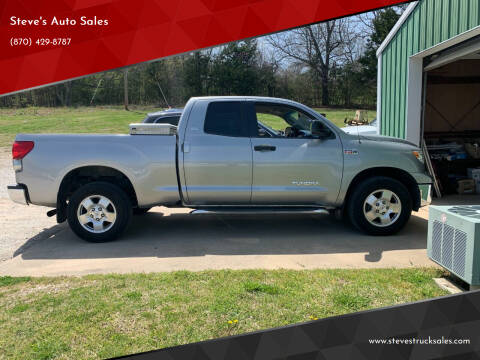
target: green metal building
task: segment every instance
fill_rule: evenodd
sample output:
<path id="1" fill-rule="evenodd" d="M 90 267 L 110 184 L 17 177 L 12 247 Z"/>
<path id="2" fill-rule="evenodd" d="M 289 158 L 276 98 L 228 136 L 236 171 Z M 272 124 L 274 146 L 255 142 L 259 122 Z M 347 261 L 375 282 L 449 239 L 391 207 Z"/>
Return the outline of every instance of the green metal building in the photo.
<path id="1" fill-rule="evenodd" d="M 378 80 L 377 113 L 380 134 L 407 139 L 418 144 L 424 138 L 437 133 L 451 133 L 460 134 L 469 131 L 480 131 L 480 0 L 421 0 L 410 4 L 377 52 L 378 60 Z"/>

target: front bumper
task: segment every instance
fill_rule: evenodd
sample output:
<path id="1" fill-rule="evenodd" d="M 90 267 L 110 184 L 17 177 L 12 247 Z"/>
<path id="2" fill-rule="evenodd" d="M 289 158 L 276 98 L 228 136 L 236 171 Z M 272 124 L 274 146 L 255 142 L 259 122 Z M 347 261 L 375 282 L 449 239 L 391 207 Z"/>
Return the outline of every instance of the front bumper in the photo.
<path id="1" fill-rule="evenodd" d="M 8 194 L 10 198 L 13 202 L 18 203 L 24 205 L 28 205 L 28 198 L 27 191 L 25 187 L 21 185 L 8 185 L 7 188 Z"/>
<path id="2" fill-rule="evenodd" d="M 430 205 L 432 201 L 431 192 L 432 185 L 430 184 L 419 184 L 419 186 L 421 198 L 420 206 L 422 207 Z"/>

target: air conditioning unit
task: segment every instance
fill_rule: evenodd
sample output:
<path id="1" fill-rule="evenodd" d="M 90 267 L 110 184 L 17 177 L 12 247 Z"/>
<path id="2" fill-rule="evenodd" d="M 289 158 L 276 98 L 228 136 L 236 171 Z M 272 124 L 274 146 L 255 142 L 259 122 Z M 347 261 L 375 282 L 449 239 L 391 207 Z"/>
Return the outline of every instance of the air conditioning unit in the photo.
<path id="1" fill-rule="evenodd" d="M 460 206 L 430 206 L 429 211 L 427 250 L 428 257 L 432 260 L 448 270 L 456 276 L 472 286 L 476 287 L 480 285 L 480 205 L 464 205 Z"/>

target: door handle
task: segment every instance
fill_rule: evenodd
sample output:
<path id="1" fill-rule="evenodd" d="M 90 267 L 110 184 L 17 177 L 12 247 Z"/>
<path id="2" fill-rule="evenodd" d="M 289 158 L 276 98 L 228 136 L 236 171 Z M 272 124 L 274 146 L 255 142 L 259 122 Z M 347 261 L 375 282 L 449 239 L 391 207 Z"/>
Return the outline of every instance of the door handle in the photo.
<path id="1" fill-rule="evenodd" d="M 268 145 L 256 145 L 255 147 L 254 145 L 254 150 L 257 151 L 274 151 L 276 150 L 276 146 Z"/>

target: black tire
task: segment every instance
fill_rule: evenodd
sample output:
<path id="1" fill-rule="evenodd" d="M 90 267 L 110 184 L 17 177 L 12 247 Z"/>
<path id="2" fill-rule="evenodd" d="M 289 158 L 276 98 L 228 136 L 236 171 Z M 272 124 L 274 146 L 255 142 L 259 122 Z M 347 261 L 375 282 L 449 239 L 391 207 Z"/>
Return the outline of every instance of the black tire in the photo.
<path id="1" fill-rule="evenodd" d="M 133 215 L 143 215 L 147 213 L 151 208 L 133 208 Z"/>
<path id="2" fill-rule="evenodd" d="M 365 180 L 356 186 L 351 195 L 347 204 L 347 212 L 350 222 L 358 229 L 370 235 L 391 235 L 396 233 L 402 229 L 408 221 L 411 215 L 412 209 L 412 201 L 411 196 L 407 188 L 400 182 L 392 178 L 386 177 L 374 177 Z M 400 199 L 401 209 L 396 218 L 394 214 L 389 216 L 396 219 L 391 225 L 381 227 L 380 223 L 380 219 L 374 219 L 378 224 L 373 224 L 368 220 L 364 210 L 365 202 L 369 196 L 377 190 L 383 189 L 391 191 Z M 369 205 L 366 208 L 371 209 Z M 375 208 L 372 210 L 376 212 Z"/>
<path id="3" fill-rule="evenodd" d="M 132 207 L 129 199 L 123 190 L 117 186 L 113 184 L 105 182 L 92 182 L 76 190 L 70 198 L 67 211 L 67 218 L 69 225 L 75 234 L 86 241 L 98 243 L 112 241 L 119 237 L 126 229 L 132 217 Z M 115 208 L 116 218 L 109 229 L 100 233 L 94 233 L 87 230 L 82 226 L 77 216 L 77 212 L 82 201 L 91 195 L 100 195 L 109 199 Z"/>

